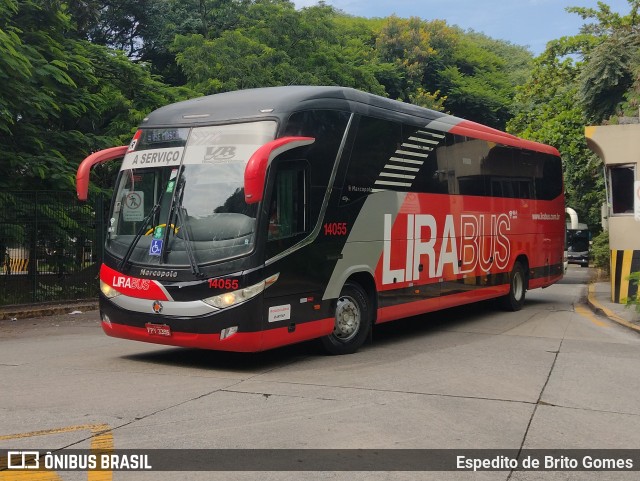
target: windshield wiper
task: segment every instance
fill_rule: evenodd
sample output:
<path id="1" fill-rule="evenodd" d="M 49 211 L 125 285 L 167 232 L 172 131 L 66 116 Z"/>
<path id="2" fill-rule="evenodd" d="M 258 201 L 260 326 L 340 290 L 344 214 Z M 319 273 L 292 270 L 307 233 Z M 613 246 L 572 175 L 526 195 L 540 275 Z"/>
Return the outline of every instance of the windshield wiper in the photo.
<path id="1" fill-rule="evenodd" d="M 185 249 L 190 265 L 192 273 L 199 277 L 203 275 L 198 266 L 191 243 L 185 216 L 184 214 L 185 210 L 182 204 L 182 198 L 186 182 L 185 177 L 181 177 L 170 207 L 167 225 L 170 226 L 174 213 L 176 217 L 176 225 L 179 225 L 183 233 L 184 231 L 183 238 Z M 170 230 L 168 228 L 165 233 L 164 244 L 167 245 Z M 169 253 L 165 249 L 164 253 L 165 257 Z M 176 233 L 176 229 L 174 229 L 174 236 Z"/>
<path id="2" fill-rule="evenodd" d="M 125 254 L 121 260 L 119 264 L 118 269 L 122 272 L 124 272 L 124 269 L 130 258 L 132 254 L 134 249 L 139 241 L 148 225 L 150 220 L 153 218 L 160 207 L 162 199 L 162 195 L 155 205 L 154 205 L 148 215 L 144 218 L 140 227 L 136 233 Z"/>
<path id="3" fill-rule="evenodd" d="M 202 274 L 198 266 L 193 250 L 193 246 L 191 245 L 190 236 L 188 232 L 188 227 L 186 223 L 185 209 L 181 206 L 177 206 L 177 218 L 183 232 L 183 237 L 185 245 L 185 249 L 190 263 L 191 269 L 193 274 L 199 277 L 203 275 Z"/>

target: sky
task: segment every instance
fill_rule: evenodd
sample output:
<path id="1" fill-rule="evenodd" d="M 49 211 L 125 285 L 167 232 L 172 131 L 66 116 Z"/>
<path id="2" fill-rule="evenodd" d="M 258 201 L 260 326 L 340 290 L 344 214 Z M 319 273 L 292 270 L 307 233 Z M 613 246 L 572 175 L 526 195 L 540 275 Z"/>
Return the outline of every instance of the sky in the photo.
<path id="1" fill-rule="evenodd" d="M 576 35 L 585 22 L 579 15 L 566 12 L 565 8 L 569 6 L 589 7 L 596 8 L 597 0 L 325 0 L 325 3 L 351 15 L 366 17 L 387 17 L 393 14 L 405 18 L 416 16 L 426 20 L 440 19 L 466 30 L 475 30 L 495 39 L 505 40 L 517 45 L 527 46 L 536 56 L 543 52 L 548 41 L 562 37 Z M 628 0 L 604 0 L 613 11 L 626 15 L 630 10 Z M 318 4 L 317 0 L 293 0 L 297 8 Z"/>

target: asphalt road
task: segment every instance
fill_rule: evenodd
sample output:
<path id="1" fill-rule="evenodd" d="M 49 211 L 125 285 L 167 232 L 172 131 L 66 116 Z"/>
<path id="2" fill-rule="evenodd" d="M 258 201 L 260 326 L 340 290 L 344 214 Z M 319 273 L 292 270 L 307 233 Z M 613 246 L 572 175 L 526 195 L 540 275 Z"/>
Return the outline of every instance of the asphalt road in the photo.
<path id="1" fill-rule="evenodd" d="M 640 335 L 594 315 L 583 302 L 589 270 L 571 266 L 563 282 L 544 290 L 529 291 L 525 308 L 516 314 L 501 311 L 491 302 L 454 309 L 375 327 L 372 342 L 355 355 L 327 357 L 311 342 L 255 355 L 196 351 L 107 338 L 99 327 L 97 312 L 16 321 L 0 321 L 0 449 L 116 448 L 116 449 L 264 448 L 265 449 L 640 449 Z M 101 473 L 106 478 L 95 478 L 85 472 L 58 472 L 54 477 L 20 479 L 496 479 L 496 480 L 637 479 L 637 472 L 153 472 L 153 473 Z M 6 481 L 13 473 L 0 471 L 0 481 Z"/>

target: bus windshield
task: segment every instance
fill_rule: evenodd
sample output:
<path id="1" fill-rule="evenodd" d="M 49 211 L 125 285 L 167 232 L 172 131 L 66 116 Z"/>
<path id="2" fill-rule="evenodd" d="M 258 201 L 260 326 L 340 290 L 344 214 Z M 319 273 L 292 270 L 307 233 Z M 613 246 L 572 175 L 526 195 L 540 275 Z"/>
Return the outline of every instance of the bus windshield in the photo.
<path id="1" fill-rule="evenodd" d="M 568 252 L 585 252 L 589 250 L 589 230 L 577 230 L 567 229 L 567 248 Z"/>
<path id="2" fill-rule="evenodd" d="M 257 210 L 257 204 L 247 205 L 244 196 L 244 171 L 249 158 L 259 147 L 275 138 L 276 123 L 272 121 L 257 122 L 193 128 L 161 129 L 143 129 L 137 133 L 122 164 L 108 227 L 107 250 L 124 264 L 129 261 L 139 264 L 167 264 L 173 266 L 191 266 L 217 262 L 247 254 L 253 250 Z"/>

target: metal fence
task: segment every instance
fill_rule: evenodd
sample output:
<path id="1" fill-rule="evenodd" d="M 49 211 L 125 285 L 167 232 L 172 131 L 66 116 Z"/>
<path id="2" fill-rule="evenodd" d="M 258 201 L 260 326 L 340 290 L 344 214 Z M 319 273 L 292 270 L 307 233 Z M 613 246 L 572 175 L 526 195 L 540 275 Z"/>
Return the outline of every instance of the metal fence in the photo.
<path id="1" fill-rule="evenodd" d="M 23 192 L 4 192 L 0 196 L 0 305 L 63 301 L 96 297 L 98 290 L 98 271 L 103 255 L 106 198 L 102 195 L 96 195 L 87 202 L 78 202 L 73 193 L 41 191 Z"/>

